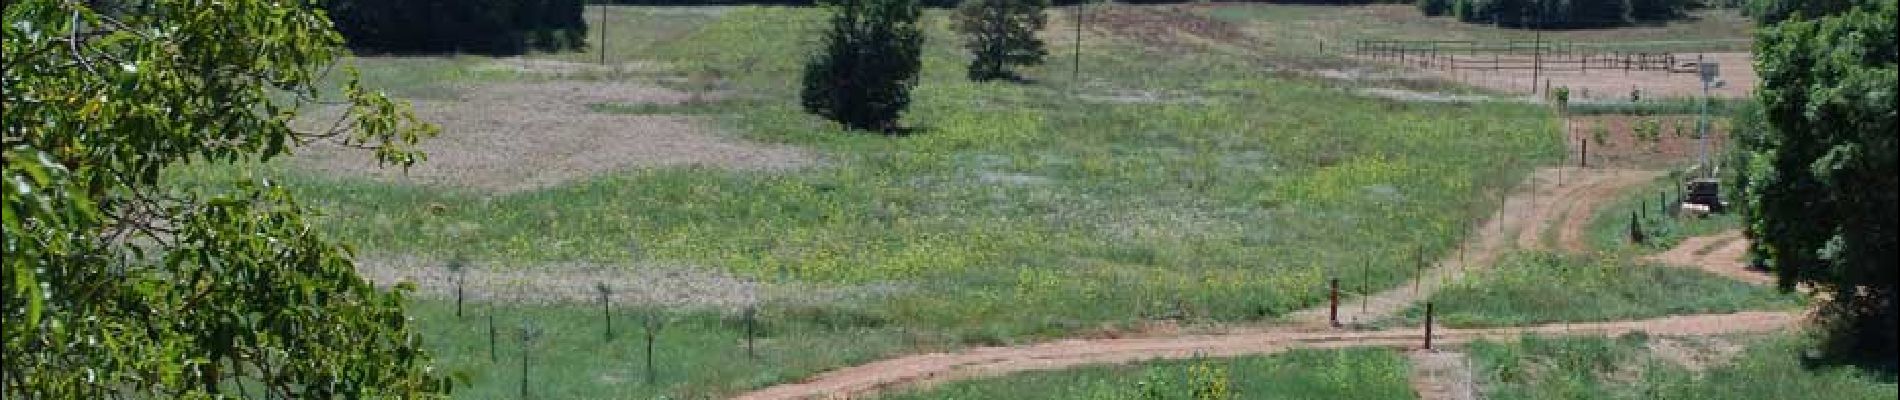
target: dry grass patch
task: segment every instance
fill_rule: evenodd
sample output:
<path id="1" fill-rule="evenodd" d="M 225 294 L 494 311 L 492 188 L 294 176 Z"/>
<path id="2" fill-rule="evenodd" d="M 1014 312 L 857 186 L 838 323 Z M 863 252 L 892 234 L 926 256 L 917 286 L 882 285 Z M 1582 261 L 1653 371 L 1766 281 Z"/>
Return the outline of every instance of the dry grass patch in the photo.
<path id="1" fill-rule="evenodd" d="M 647 262 L 624 264 L 602 264 L 575 262 L 514 266 L 472 261 L 460 272 L 449 270 L 449 260 L 408 255 L 359 257 L 356 266 L 359 274 L 374 284 L 387 287 L 406 282 L 414 284 L 420 296 L 439 299 L 454 299 L 457 279 L 462 279 L 465 299 L 514 303 L 591 303 L 599 300 L 599 285 L 608 285 L 614 304 L 633 306 L 657 306 L 669 309 L 716 310 L 730 312 L 761 304 L 790 305 L 816 305 L 848 299 L 887 296 L 905 289 L 891 285 L 867 285 L 847 287 L 818 287 L 807 284 L 782 284 L 761 282 L 706 268 L 679 264 Z"/>
<path id="2" fill-rule="evenodd" d="M 1616 115 L 1574 116 L 1569 118 L 1570 139 L 1568 145 L 1575 151 L 1579 140 L 1587 140 L 1590 166 L 1595 167 L 1666 168 L 1679 165 L 1685 160 L 1695 160 L 1702 150 L 1701 139 L 1696 137 L 1698 116 L 1692 115 L 1640 116 Z M 1717 152 L 1727 143 L 1728 122 L 1721 118 L 1710 118 L 1708 151 Z"/>
<path id="3" fill-rule="evenodd" d="M 606 172 L 636 168 L 698 166 L 747 170 L 784 170 L 812 164 L 811 153 L 792 147 L 751 142 L 718 133 L 708 118 L 671 115 L 617 115 L 589 111 L 589 104 L 647 104 L 672 105 L 699 101 L 724 94 L 693 93 L 630 83 L 554 81 L 550 82 L 493 84 L 461 88 L 459 99 L 444 101 L 424 100 L 413 103 L 419 117 L 442 126 L 442 134 L 420 145 L 430 159 L 406 171 L 378 167 L 369 153 L 321 144 L 303 149 L 294 162 L 298 167 L 325 174 L 367 176 L 386 181 L 474 188 L 502 192 L 538 189 Z"/>

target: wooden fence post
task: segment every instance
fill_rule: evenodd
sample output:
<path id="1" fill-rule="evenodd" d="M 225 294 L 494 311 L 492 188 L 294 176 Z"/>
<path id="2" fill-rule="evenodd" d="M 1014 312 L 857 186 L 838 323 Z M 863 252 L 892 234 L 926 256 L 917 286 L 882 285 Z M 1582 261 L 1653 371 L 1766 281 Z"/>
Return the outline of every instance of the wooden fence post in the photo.
<path id="1" fill-rule="evenodd" d="M 1426 302 L 1425 306 L 1424 347 L 1427 351 L 1432 349 L 1434 317 L 1434 306 L 1432 302 Z"/>
<path id="2" fill-rule="evenodd" d="M 1329 311 L 1329 325 L 1336 328 L 1341 326 L 1338 315 L 1339 303 L 1339 279 L 1336 277 L 1330 280 Z"/>

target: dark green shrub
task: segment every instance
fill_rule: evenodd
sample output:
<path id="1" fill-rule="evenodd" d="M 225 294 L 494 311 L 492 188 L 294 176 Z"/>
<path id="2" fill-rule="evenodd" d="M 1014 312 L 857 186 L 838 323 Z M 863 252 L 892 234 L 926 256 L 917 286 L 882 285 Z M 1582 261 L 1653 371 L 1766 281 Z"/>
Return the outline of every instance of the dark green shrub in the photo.
<path id="1" fill-rule="evenodd" d="M 839 0 L 826 6 L 834 13 L 823 41 L 823 47 L 808 60 L 804 73 L 801 102 L 805 110 L 855 129 L 895 133 L 899 116 L 910 102 L 910 91 L 915 85 L 921 65 L 920 52 L 924 35 L 918 25 L 920 13 L 916 0 Z"/>
<path id="2" fill-rule="evenodd" d="M 1046 24 L 1045 10 L 1048 6 L 1048 0 L 965 0 L 957 9 L 953 20 L 955 29 L 963 37 L 965 46 L 974 55 L 968 73 L 970 79 L 981 81 L 997 79 L 1018 79 L 1017 75 L 1009 67 L 1015 65 L 1034 65 L 1042 63 L 1048 52 L 1043 41 L 1035 36 Z"/>

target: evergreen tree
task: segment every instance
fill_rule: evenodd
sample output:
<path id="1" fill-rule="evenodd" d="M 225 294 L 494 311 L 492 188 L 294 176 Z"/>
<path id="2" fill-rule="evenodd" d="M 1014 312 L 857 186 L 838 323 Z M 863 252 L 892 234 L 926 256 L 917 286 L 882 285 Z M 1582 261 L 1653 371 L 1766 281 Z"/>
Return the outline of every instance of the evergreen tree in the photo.
<path id="1" fill-rule="evenodd" d="M 826 6 L 833 14 L 821 49 L 809 58 L 804 72 L 801 103 L 807 111 L 856 129 L 890 133 L 898 130 L 897 121 L 910 102 L 910 90 L 915 86 L 921 65 L 922 32 L 918 24 L 920 10 L 915 0 L 839 0 Z"/>
<path id="2" fill-rule="evenodd" d="M 967 0 L 958 5 L 953 26 L 963 36 L 965 46 L 974 55 L 967 73 L 971 80 L 1018 79 L 1018 75 L 1009 69 L 1013 65 L 1040 65 L 1048 53 L 1044 43 L 1035 36 L 1046 24 L 1045 10 L 1049 5 L 1048 0 Z"/>

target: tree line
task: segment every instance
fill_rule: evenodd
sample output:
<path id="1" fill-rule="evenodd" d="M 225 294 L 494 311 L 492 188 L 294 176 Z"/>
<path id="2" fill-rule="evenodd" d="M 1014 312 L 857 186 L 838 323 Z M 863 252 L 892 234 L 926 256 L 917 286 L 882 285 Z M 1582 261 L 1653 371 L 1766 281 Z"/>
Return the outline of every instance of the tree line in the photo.
<path id="1" fill-rule="evenodd" d="M 583 47 L 587 30 L 584 0 L 323 0 L 321 4 L 353 51 L 373 53 L 439 53 L 516 54 L 531 50 L 563 50 Z"/>
<path id="2" fill-rule="evenodd" d="M 1544 29 L 1587 28 L 1627 25 L 1643 21 L 1656 21 L 1680 18 L 1693 5 L 1690 0 L 1417 0 L 1416 4 L 1422 13 L 1431 16 L 1453 16 L 1463 22 L 1493 24 L 1506 27 Z"/>

